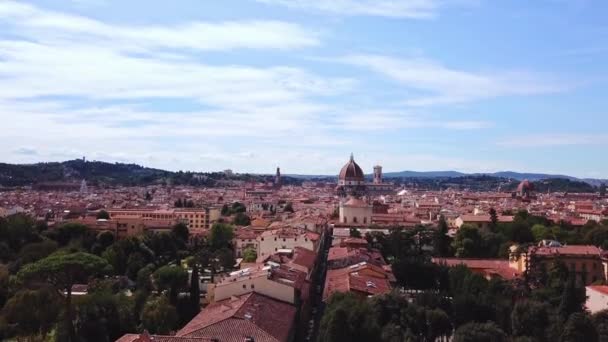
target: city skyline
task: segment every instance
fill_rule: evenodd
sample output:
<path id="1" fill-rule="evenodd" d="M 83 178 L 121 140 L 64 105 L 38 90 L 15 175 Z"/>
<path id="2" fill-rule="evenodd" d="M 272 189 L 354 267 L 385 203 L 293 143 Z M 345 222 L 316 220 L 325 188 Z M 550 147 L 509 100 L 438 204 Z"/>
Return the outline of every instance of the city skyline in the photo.
<path id="1" fill-rule="evenodd" d="M 604 110 L 608 51 L 601 43 L 608 33 L 602 17 L 608 5 L 597 1 L 539 1 L 523 7 L 508 1 L 492 2 L 480 0 L 436 1 L 326 1 L 242 0 L 219 4 L 184 1 L 174 5 L 162 2 L 89 0 L 3 1 L 0 5 L 0 113 L 4 128 L 0 141 L 0 162 L 28 163 L 79 158 L 133 163 L 169 170 L 211 171 L 229 169 L 245 173 L 270 173 L 277 165 L 288 174 L 331 174 L 347 160 L 351 151 L 368 174 L 375 163 L 383 164 L 385 172 L 447 170 L 466 172 L 514 171 L 565 174 L 582 178 L 608 178 L 608 163 L 599 158 L 608 143 Z"/>

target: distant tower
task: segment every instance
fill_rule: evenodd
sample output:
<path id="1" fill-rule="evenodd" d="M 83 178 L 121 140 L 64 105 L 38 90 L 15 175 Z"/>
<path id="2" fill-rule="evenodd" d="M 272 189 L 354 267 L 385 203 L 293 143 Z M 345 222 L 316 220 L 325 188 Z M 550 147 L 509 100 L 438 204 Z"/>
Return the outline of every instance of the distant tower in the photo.
<path id="1" fill-rule="evenodd" d="M 278 166 L 276 170 L 275 181 L 275 185 L 276 187 L 280 187 L 281 185 L 281 176 L 280 169 Z"/>
<path id="2" fill-rule="evenodd" d="M 382 184 L 383 180 L 382 179 L 382 166 L 378 165 L 377 165 L 373 167 L 374 172 L 374 176 L 373 183 L 376 184 Z"/>
<path id="3" fill-rule="evenodd" d="M 80 193 L 83 194 L 89 193 L 88 192 L 88 190 L 86 180 L 83 179 L 81 183 L 80 189 Z"/>

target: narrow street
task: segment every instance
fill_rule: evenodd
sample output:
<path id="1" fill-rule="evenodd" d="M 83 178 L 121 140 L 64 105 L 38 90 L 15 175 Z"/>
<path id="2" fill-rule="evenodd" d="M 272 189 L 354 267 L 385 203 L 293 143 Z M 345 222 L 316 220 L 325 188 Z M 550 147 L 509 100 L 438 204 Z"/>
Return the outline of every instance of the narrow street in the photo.
<path id="1" fill-rule="evenodd" d="M 330 228 L 324 232 L 319 250 L 319 263 L 313 284 L 315 289 L 312 301 L 313 305 L 313 315 L 310 324 L 310 328 L 308 334 L 304 341 L 316 341 L 320 322 L 323 315 L 324 308 L 323 297 L 323 293 L 327 269 L 327 259 L 332 240 L 332 228 Z"/>

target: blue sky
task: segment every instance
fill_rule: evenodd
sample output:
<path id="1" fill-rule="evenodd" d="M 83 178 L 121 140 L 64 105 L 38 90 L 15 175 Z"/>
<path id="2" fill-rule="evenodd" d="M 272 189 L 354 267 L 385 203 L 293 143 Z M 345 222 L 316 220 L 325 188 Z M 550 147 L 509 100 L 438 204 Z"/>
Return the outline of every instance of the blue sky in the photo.
<path id="1" fill-rule="evenodd" d="M 136 163 L 173 170 L 209 171 L 230 168 L 240 172 L 271 172 L 278 164 L 285 173 L 336 174 L 351 152 L 367 173 L 378 162 L 388 171 L 413 170 L 455 170 L 475 173 L 507 170 L 562 173 L 583 177 L 607 178 L 608 114 L 608 46 L 607 1 L 575 0 L 291 0 L 155 1 L 69 0 L 21 1 L 1 0 L 0 5 L 0 117 L 3 128 L 0 137 L 0 161 L 18 163 L 65 160 L 85 156 L 90 159 Z"/>

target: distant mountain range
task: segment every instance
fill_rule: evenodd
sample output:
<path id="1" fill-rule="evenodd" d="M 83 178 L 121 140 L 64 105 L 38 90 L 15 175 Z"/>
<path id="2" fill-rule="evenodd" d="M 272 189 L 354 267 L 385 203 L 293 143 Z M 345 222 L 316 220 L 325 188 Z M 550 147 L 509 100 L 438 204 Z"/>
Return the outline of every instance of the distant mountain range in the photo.
<path id="1" fill-rule="evenodd" d="M 604 183 L 608 183 L 608 179 L 579 178 L 566 175 L 538 173 L 523 173 L 511 171 L 503 171 L 491 173 L 466 173 L 455 171 L 402 171 L 398 172 L 387 172 L 382 175 L 387 179 L 396 178 L 431 178 L 452 178 L 468 176 L 474 176 L 485 175 L 502 178 L 521 180 L 527 179 L 531 181 L 537 181 L 547 179 L 566 179 L 576 181 L 582 181 L 594 186 L 598 186 Z M 333 178 L 338 177 L 333 175 L 287 175 L 296 178 L 304 179 L 325 178 Z M 366 177 L 373 177 L 371 174 Z"/>
<path id="2" fill-rule="evenodd" d="M 248 181 L 271 181 L 274 175 L 266 174 L 237 174 L 231 177 L 221 172 L 175 172 L 149 168 L 133 164 L 111 163 L 96 161 L 72 160 L 63 162 L 28 164 L 6 164 L 0 163 L 0 186 L 19 186 L 30 185 L 42 182 L 74 182 L 85 179 L 92 184 L 137 185 L 168 183 L 178 185 L 192 185 L 211 186 L 225 179 Z M 540 173 L 522 173 L 510 171 L 506 171 L 491 173 L 464 173 L 456 171 L 402 171 L 384 173 L 384 178 L 404 181 L 420 179 L 433 180 L 444 180 L 452 178 L 487 176 L 503 179 L 520 181 L 526 179 L 533 181 L 552 179 L 563 179 L 578 182 L 584 182 L 596 187 L 604 183 L 608 183 L 607 179 L 580 179 L 572 176 Z M 302 180 L 321 179 L 335 179 L 338 175 L 311 175 L 285 174 L 283 183 L 290 184 L 299 184 Z M 368 179 L 373 176 L 367 175 Z"/>

